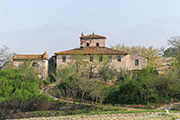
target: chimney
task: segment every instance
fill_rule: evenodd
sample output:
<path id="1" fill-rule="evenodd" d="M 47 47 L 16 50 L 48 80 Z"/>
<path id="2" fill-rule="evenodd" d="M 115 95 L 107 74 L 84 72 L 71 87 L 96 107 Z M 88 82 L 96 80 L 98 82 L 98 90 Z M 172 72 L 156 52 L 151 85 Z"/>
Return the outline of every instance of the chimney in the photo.
<path id="1" fill-rule="evenodd" d="M 84 35 L 82 31 L 81 36 L 82 38 Z"/>
<path id="2" fill-rule="evenodd" d="M 48 59 L 48 55 L 46 50 L 43 54 L 43 59 Z"/>

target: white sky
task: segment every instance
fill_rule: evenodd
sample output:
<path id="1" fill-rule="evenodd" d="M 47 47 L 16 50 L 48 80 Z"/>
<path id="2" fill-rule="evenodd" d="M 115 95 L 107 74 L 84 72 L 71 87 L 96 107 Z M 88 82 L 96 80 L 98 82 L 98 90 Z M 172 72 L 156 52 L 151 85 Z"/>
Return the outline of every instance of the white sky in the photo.
<path id="1" fill-rule="evenodd" d="M 110 48 L 110 45 L 116 45 L 117 43 L 124 44 L 127 46 L 138 45 L 145 46 L 147 47 L 152 45 L 157 48 L 160 48 L 162 46 L 167 45 L 167 39 L 172 36 L 180 35 L 180 0 L 0 0 L 0 46 L 5 45 L 9 46 L 13 52 L 21 54 L 34 53 L 38 53 L 42 54 L 46 49 L 50 57 L 55 52 L 57 52 L 74 48 L 79 47 L 79 38 L 82 31 L 85 35 L 93 33 L 101 35 L 107 37 L 106 46 Z"/>

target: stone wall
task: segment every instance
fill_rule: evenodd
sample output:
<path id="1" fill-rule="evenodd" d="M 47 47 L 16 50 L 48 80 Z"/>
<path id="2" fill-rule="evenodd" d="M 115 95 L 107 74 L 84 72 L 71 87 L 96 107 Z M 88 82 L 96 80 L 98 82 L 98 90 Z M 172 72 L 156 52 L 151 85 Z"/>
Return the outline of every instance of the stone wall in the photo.
<path id="1" fill-rule="evenodd" d="M 143 68 L 141 67 L 146 67 L 147 65 L 147 58 L 140 56 L 130 54 L 126 55 L 109 55 L 112 56 L 112 63 L 111 63 L 117 71 L 120 71 L 120 68 L 130 70 L 138 70 Z M 62 65 L 66 65 L 70 62 L 72 61 L 71 58 L 71 56 L 69 55 L 57 55 L 57 60 L 56 58 L 57 64 L 57 68 L 58 68 Z M 90 55 L 86 55 L 85 58 L 89 63 L 91 63 L 90 60 Z M 135 59 L 138 59 L 139 63 L 139 65 L 137 66 L 135 66 Z M 94 56 L 94 61 L 97 60 L 95 61 L 99 60 L 98 56 Z M 63 56 L 66 57 L 66 62 L 63 62 L 62 59 Z M 118 56 L 121 56 L 121 61 L 119 61 L 117 60 Z M 108 60 L 108 55 L 106 55 L 106 56 Z"/>
<path id="2" fill-rule="evenodd" d="M 38 74 L 38 77 L 41 78 L 46 79 L 46 78 L 48 75 L 48 60 L 47 59 L 43 59 L 41 60 L 31 60 L 31 64 L 36 63 L 37 63 L 39 67 L 35 69 Z M 23 64 L 25 60 L 13 60 L 13 67 L 16 68 L 20 68 L 22 64 Z"/>
<path id="3" fill-rule="evenodd" d="M 145 57 L 135 55 L 131 54 L 128 54 L 126 57 L 126 66 L 128 70 L 137 70 L 138 69 L 139 70 L 143 68 L 143 67 L 147 67 L 147 65 L 148 59 Z M 135 66 L 135 62 L 136 58 L 139 62 L 139 65 L 137 66 Z"/>
<path id="4" fill-rule="evenodd" d="M 82 39 L 81 42 L 80 46 L 85 47 L 87 47 L 87 43 L 89 43 L 89 47 L 96 47 L 97 46 L 97 42 L 98 43 L 100 47 L 105 47 L 105 40 L 107 39 L 88 39 L 86 40 Z"/>

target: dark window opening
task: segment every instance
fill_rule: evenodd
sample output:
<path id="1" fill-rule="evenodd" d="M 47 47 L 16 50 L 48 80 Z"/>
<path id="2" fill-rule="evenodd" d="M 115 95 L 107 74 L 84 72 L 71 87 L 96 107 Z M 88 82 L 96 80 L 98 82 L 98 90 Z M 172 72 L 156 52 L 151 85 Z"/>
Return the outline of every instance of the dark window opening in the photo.
<path id="1" fill-rule="evenodd" d="M 66 62 L 66 57 L 64 55 L 62 58 L 62 62 Z"/>
<path id="2" fill-rule="evenodd" d="M 138 66 L 139 64 L 139 60 L 137 59 L 135 59 L 135 66 Z"/>
<path id="3" fill-rule="evenodd" d="M 34 62 L 32 65 L 32 67 L 39 67 L 38 63 Z"/>
<path id="4" fill-rule="evenodd" d="M 87 43 L 87 46 L 89 46 L 89 43 Z"/>
<path id="5" fill-rule="evenodd" d="M 91 61 L 93 61 L 93 57 L 91 55 L 90 60 Z"/>
<path id="6" fill-rule="evenodd" d="M 117 59 L 117 61 L 121 61 L 121 56 L 118 56 Z"/>
<path id="7" fill-rule="evenodd" d="M 99 43 L 96 43 L 96 46 L 99 46 Z"/>

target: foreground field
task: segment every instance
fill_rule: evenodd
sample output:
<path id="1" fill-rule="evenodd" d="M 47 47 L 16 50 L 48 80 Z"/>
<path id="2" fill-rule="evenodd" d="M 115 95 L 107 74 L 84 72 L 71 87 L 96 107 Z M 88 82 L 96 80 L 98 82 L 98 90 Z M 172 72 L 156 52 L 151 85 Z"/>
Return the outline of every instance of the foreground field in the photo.
<path id="1" fill-rule="evenodd" d="M 91 115 L 86 115 L 70 116 L 64 116 L 48 117 L 43 117 L 31 118 L 27 118 L 21 119 L 22 120 L 68 120 L 66 119 L 71 120 L 174 120 L 180 117 L 180 113 L 169 113 L 171 114 L 159 113 L 150 112 L 147 112 L 143 113 L 129 113 L 113 114 L 107 114 Z M 20 120 L 20 119 L 13 119 L 16 120 Z"/>

